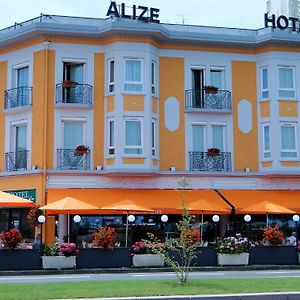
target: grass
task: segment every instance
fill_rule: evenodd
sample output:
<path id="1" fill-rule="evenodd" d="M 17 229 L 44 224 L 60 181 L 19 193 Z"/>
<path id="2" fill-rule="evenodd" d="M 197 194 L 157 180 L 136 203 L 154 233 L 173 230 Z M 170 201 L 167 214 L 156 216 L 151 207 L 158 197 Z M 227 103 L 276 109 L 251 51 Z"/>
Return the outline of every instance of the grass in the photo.
<path id="1" fill-rule="evenodd" d="M 0 284 L 0 300 L 6 300 L 25 300 L 65 298 L 82 298 L 105 297 L 153 296 L 174 295 L 184 295 L 232 293 L 278 292 L 289 291 L 300 291 L 300 278 L 270 278 L 216 279 L 191 279 L 187 285 L 181 285 L 175 280 L 158 280 L 118 281 L 91 281 L 50 283 Z"/>

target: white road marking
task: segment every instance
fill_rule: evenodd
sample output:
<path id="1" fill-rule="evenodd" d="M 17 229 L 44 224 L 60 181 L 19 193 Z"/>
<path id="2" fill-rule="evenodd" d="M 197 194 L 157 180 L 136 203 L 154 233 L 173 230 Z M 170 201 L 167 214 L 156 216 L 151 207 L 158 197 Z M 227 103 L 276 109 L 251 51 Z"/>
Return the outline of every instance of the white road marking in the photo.
<path id="1" fill-rule="evenodd" d="M 44 275 L 42 276 L 36 277 L 32 276 L 28 277 L 19 276 L 1 277 L 0 276 L 0 280 L 5 281 L 5 280 L 18 279 L 35 280 L 55 279 L 77 279 L 91 278 L 91 276 L 87 275 L 83 275 L 65 276 L 59 276 L 55 275 L 49 276 Z"/>
<path id="2" fill-rule="evenodd" d="M 265 274 L 291 274 L 295 273 L 295 274 L 299 273 L 300 275 L 300 271 L 298 270 L 299 271 L 295 270 L 297 271 L 270 271 L 256 272 L 256 274 L 264 275 Z"/>

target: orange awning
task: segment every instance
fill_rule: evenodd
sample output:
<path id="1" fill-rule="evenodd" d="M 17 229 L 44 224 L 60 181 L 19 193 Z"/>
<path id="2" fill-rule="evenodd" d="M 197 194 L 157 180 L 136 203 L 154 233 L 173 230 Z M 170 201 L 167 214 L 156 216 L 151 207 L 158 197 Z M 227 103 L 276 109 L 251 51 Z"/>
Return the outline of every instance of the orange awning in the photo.
<path id="1" fill-rule="evenodd" d="M 259 202 L 268 201 L 280 205 L 298 213 L 300 213 L 300 191 L 295 191 L 287 190 L 289 191 L 277 190 L 269 190 L 271 191 L 263 190 L 219 190 L 220 193 L 235 207 L 238 214 L 244 214 L 243 209 L 252 205 L 258 204 Z"/>
<path id="2" fill-rule="evenodd" d="M 33 207 L 35 206 L 34 202 L 31 201 L 24 198 L 19 197 L 9 193 L 0 191 L 0 207 Z"/>
<path id="3" fill-rule="evenodd" d="M 47 201 L 50 203 L 65 197 L 68 195 L 100 208 L 125 199 L 131 199 L 138 205 L 152 209 L 158 214 L 162 213 L 171 214 L 181 214 L 182 210 L 178 210 L 182 201 L 180 192 L 175 190 L 143 189 L 136 190 L 130 189 L 49 189 L 47 195 Z M 215 191 L 211 190 L 193 190 L 185 192 L 187 204 L 188 203 L 194 202 L 200 199 L 206 199 L 212 203 L 215 203 L 226 210 L 231 208 L 219 197 Z M 99 214 L 112 215 L 116 214 L 116 211 L 107 209 L 102 211 L 92 210 L 76 211 L 76 213 L 87 214 Z"/>

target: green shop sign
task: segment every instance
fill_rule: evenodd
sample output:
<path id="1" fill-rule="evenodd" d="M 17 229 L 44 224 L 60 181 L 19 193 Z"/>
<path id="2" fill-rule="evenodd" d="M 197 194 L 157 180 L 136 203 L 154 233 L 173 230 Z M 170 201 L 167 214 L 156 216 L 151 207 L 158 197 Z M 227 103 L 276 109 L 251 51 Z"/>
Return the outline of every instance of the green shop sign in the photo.
<path id="1" fill-rule="evenodd" d="M 30 189 L 26 190 L 21 190 L 5 191 L 6 192 L 12 194 L 16 196 L 30 200 L 34 202 L 36 202 L 36 189 Z"/>

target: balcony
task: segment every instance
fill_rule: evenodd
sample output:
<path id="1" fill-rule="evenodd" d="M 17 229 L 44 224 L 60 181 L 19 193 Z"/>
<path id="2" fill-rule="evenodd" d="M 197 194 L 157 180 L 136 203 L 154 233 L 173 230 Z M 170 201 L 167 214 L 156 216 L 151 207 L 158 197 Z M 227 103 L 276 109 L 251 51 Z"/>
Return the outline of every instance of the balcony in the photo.
<path id="1" fill-rule="evenodd" d="M 203 89 L 199 90 L 191 89 L 185 91 L 185 105 L 186 109 L 198 109 L 219 111 L 222 110 L 230 111 L 230 113 L 232 109 L 231 102 L 231 92 L 226 90 L 218 90 L 213 93 Z"/>
<path id="2" fill-rule="evenodd" d="M 57 168 L 61 170 L 89 170 L 90 168 L 90 150 L 86 150 L 86 152 L 84 153 L 77 153 L 75 149 L 57 149 Z"/>
<path id="3" fill-rule="evenodd" d="M 5 91 L 5 109 L 9 109 L 19 107 L 31 106 L 32 104 L 32 87 L 24 86 L 12 89 L 10 89 Z"/>
<path id="4" fill-rule="evenodd" d="M 208 152 L 199 152 L 191 151 L 193 152 L 189 152 L 190 160 L 190 170 L 193 171 L 212 171 L 229 172 L 232 170 L 231 161 L 231 153 L 229 152 L 219 152 L 219 154 L 213 155 L 212 155 Z"/>
<path id="5" fill-rule="evenodd" d="M 27 150 L 22 151 L 10 152 L 5 153 L 5 168 L 6 172 L 16 171 L 23 170 L 27 170 L 28 168 L 28 155 L 29 151 Z"/>
<path id="6" fill-rule="evenodd" d="M 74 82 L 70 84 L 65 82 L 62 83 L 56 85 L 56 104 L 62 103 L 63 104 L 81 104 L 92 105 L 92 86 L 87 84 L 81 84 Z"/>

